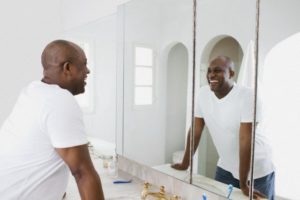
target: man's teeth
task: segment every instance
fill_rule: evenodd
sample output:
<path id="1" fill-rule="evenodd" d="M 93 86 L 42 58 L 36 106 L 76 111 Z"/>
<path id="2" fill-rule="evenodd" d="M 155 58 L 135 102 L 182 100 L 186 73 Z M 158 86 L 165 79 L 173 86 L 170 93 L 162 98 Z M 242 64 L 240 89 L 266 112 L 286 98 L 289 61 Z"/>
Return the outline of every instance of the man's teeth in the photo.
<path id="1" fill-rule="evenodd" d="M 210 80 L 210 83 L 217 83 L 219 81 L 215 80 Z"/>

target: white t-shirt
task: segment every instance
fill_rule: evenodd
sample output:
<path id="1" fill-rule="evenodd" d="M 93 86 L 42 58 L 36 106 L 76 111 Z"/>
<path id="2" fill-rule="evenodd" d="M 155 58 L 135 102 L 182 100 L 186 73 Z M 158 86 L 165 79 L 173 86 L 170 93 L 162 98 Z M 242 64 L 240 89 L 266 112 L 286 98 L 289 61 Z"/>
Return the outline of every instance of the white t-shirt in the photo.
<path id="1" fill-rule="evenodd" d="M 195 117 L 203 118 L 208 128 L 219 155 L 218 166 L 232 173 L 235 178 L 239 179 L 239 135 L 240 123 L 245 122 L 253 122 L 254 104 L 253 92 L 251 89 L 235 85 L 232 89 L 225 97 L 218 99 L 208 86 L 200 88 L 197 98 L 195 109 Z M 254 178 L 260 178 L 274 171 L 274 167 L 272 161 L 272 155 L 270 146 L 267 140 L 261 132 L 258 124 L 256 131 L 255 145 Z M 261 115 L 260 108 L 258 105 L 257 114 L 257 122 L 261 121 Z"/>
<path id="2" fill-rule="evenodd" d="M 69 170 L 67 166 L 55 150 L 55 148 L 63 148 L 81 145 L 87 143 L 81 111 L 79 106 L 70 92 L 55 85 L 46 84 L 40 81 L 34 81 L 22 91 L 11 114 L 5 122 L 0 130 L 0 200 L 57 200 L 61 199 L 66 189 L 68 181 Z"/>

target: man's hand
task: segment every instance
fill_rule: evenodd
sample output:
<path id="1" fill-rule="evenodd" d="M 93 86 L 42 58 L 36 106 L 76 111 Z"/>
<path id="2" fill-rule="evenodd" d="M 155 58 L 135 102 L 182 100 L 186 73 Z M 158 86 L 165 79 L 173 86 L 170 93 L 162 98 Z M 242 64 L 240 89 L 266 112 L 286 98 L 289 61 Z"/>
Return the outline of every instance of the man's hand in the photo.
<path id="1" fill-rule="evenodd" d="M 174 163 L 176 164 L 172 164 L 171 167 L 177 170 L 187 170 L 188 168 L 188 163 L 187 165 L 182 163 Z"/>
<path id="2" fill-rule="evenodd" d="M 256 190 L 254 190 L 253 193 L 253 198 L 258 200 L 263 199 L 268 199 L 265 195 L 260 192 Z M 250 190 L 248 184 L 247 186 L 241 187 L 241 189 L 244 195 L 249 196 L 249 192 Z"/>
<path id="3" fill-rule="evenodd" d="M 188 132 L 188 134 L 186 142 L 186 147 L 182 162 L 180 163 L 176 163 L 171 165 L 171 167 L 177 170 L 187 170 L 189 166 L 190 158 L 190 143 L 191 131 L 191 127 Z M 195 121 L 194 138 L 193 155 L 198 147 L 200 140 L 203 128 L 204 128 L 205 123 L 203 118 L 199 118 L 195 117 L 194 119 Z"/>

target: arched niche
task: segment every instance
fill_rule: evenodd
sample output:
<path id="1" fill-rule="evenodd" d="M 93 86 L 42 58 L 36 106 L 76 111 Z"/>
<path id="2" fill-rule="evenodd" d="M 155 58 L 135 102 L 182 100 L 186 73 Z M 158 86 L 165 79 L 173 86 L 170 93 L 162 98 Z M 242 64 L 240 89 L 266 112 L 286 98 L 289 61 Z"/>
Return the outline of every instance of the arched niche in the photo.
<path id="1" fill-rule="evenodd" d="M 206 78 L 206 70 L 208 66 L 210 61 L 214 58 L 220 55 L 227 56 L 231 58 L 235 65 L 235 75 L 234 79 L 236 82 L 239 73 L 244 54 L 240 44 L 239 43 L 236 39 L 228 35 L 219 35 L 210 40 L 205 47 L 202 53 L 201 60 L 201 67 L 200 65 L 201 72 L 200 77 L 201 75 L 201 85 L 205 85 L 207 83 Z"/>
<path id="2" fill-rule="evenodd" d="M 164 53 L 166 56 L 166 96 L 166 119 L 165 152 L 165 161 L 169 163 L 172 162 L 172 156 L 174 152 L 184 149 L 185 141 L 186 123 L 187 103 L 188 81 L 188 49 L 184 44 L 180 43 L 173 43 L 167 47 Z"/>

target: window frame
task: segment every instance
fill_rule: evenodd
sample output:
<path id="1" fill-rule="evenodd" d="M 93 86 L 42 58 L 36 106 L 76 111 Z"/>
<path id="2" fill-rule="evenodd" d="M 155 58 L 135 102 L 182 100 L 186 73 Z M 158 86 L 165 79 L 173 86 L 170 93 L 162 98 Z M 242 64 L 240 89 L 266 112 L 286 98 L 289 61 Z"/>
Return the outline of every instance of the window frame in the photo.
<path id="1" fill-rule="evenodd" d="M 133 70 L 133 89 L 132 87 L 133 93 L 133 102 L 132 102 L 134 110 L 141 110 L 145 109 L 150 108 L 155 105 L 155 70 L 156 64 L 155 60 L 156 56 L 154 48 L 150 45 L 138 43 L 134 43 L 133 46 Z M 151 66 L 145 65 L 137 65 L 136 62 L 136 49 L 139 48 L 144 48 L 152 50 L 152 64 Z M 136 82 L 136 69 L 139 68 L 144 68 L 151 69 L 152 71 L 152 84 L 150 85 L 137 85 Z M 143 88 L 141 87 L 150 88 L 152 89 L 152 99 L 151 104 L 136 104 L 136 88 Z"/>

